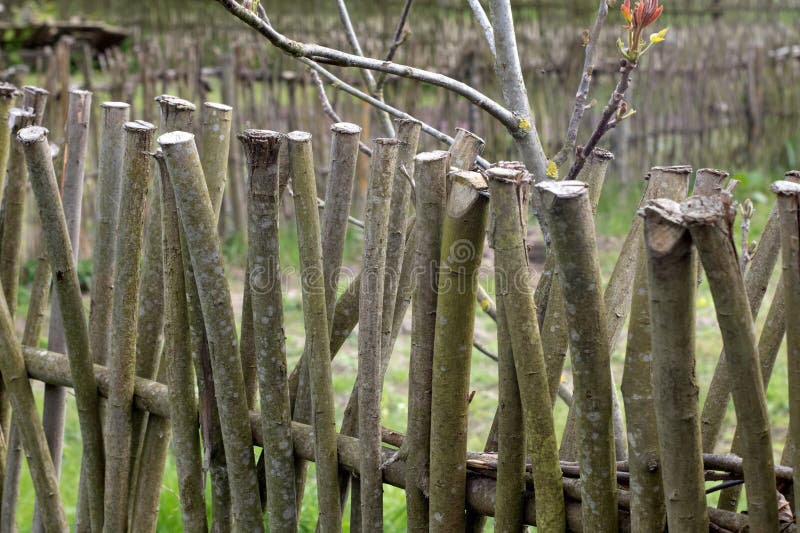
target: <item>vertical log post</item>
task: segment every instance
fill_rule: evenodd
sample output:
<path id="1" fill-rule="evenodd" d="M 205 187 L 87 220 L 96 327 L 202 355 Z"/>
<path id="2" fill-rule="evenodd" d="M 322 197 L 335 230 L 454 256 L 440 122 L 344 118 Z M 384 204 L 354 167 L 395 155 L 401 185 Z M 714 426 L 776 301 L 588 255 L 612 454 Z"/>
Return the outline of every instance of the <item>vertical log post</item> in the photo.
<path id="1" fill-rule="evenodd" d="M 531 458 L 534 482 L 539 509 L 537 515 L 537 528 L 541 531 L 564 531 L 565 521 L 563 487 L 547 375 L 533 296 L 534 291 L 530 278 L 522 219 L 528 215 L 522 197 L 522 189 L 529 186 L 528 177 L 524 171 L 492 167 L 488 172 L 494 226 L 491 235 L 495 251 L 495 272 L 498 301 L 498 327 L 502 326 L 509 336 L 517 391 L 524 416 L 524 429 L 527 455 Z M 497 521 L 503 531 L 518 531 L 522 525 L 525 484 L 517 494 L 498 495 L 497 508 Z M 503 431 L 504 421 L 501 415 L 500 422 L 499 447 L 502 455 L 505 437 L 515 438 L 512 432 Z M 512 516 L 502 516 L 507 504 Z M 502 478 L 498 471 L 498 491 Z"/>
<path id="2" fill-rule="evenodd" d="M 125 124 L 125 144 L 116 249 L 116 265 L 112 319 L 112 344 L 108 364 L 112 385 L 109 397 L 106 421 L 106 490 L 104 531 L 125 531 L 127 527 L 131 468 L 134 460 L 132 445 L 133 389 L 135 373 L 138 317 L 137 298 L 140 282 L 139 259 L 142 253 L 146 203 L 152 180 L 152 162 L 149 155 L 156 126 L 142 121 L 132 121 Z"/>
<path id="3" fill-rule="evenodd" d="M 575 384 L 574 405 L 576 412 L 578 451 L 581 474 L 582 521 L 602 531 L 617 532 L 617 495 L 615 454 L 612 421 L 612 387 L 605 307 L 603 302 L 594 226 L 587 184 L 575 181 L 558 182 L 543 182 L 537 185 L 551 230 L 552 243 L 557 267 L 563 278 L 562 284 L 566 306 L 566 317 L 570 333 L 572 365 Z"/>
<path id="4" fill-rule="evenodd" d="M 409 532 L 423 533 L 428 531 L 428 497 L 431 403 L 431 384 L 433 368 L 433 351 L 437 298 L 437 285 L 442 223 L 446 193 L 446 178 L 450 161 L 449 152 L 437 151 L 418 154 L 415 163 L 416 203 L 417 223 L 426 230 L 418 233 L 419 237 L 414 251 L 411 348 L 409 368 L 408 415 L 407 431 L 408 455 L 406 461 L 406 488 L 407 526 Z"/>
<path id="5" fill-rule="evenodd" d="M 664 494 L 661 481 L 663 469 L 660 465 L 660 458 L 653 392 L 653 350 L 646 248 L 642 239 L 631 294 L 630 317 L 623 375 L 621 386 L 626 415 L 629 450 L 629 464 L 631 495 L 631 524 L 634 531 L 662 531 L 665 525 Z M 656 167 L 651 169 L 647 196 L 680 201 L 684 199 L 688 190 L 689 167 Z"/>
<path id="6" fill-rule="evenodd" d="M 794 468 L 793 475 L 794 483 L 800 483 L 800 446 L 796 446 L 800 441 L 800 220 L 798 216 L 800 212 L 800 184 L 789 181 L 777 181 L 772 186 L 772 191 L 777 195 L 781 234 L 782 276 L 782 287 L 785 300 L 786 332 L 788 364 L 788 382 L 790 415 L 789 428 L 789 437 L 794 443 L 789 463 Z M 800 490 L 794 489 L 794 509 L 799 509 Z"/>
<path id="7" fill-rule="evenodd" d="M 294 201 L 297 219 L 301 267 L 303 309 L 307 347 L 305 352 L 309 354 L 309 372 L 315 442 L 320 531 L 325 533 L 341 531 L 341 515 L 339 494 L 335 420 L 328 323 L 325 300 L 324 279 L 319 274 L 323 272 L 322 251 L 311 138 L 309 133 L 296 131 L 288 134 L 288 148 L 291 178 L 294 190 Z"/>
<path id="8" fill-rule="evenodd" d="M 463 530 L 465 526 L 464 502 L 466 495 L 466 475 L 467 415 L 469 395 L 469 377 L 474 328 L 475 301 L 477 292 L 476 274 L 481 262 L 488 210 L 488 201 L 484 195 L 487 185 L 480 174 L 461 170 L 453 175 L 443 221 L 433 362 L 430 461 L 430 506 L 429 529 L 433 532 L 446 532 Z"/>
<path id="9" fill-rule="evenodd" d="M 264 436 L 264 444 L 267 502 L 270 530 L 279 533 L 296 531 L 298 522 L 293 449 L 291 435 L 291 415 L 287 377 L 287 369 L 283 317 L 282 290 L 280 273 L 279 234 L 280 199 L 278 193 L 280 174 L 279 155 L 284 138 L 277 132 L 259 130 L 246 130 L 237 136 L 243 145 L 248 169 L 249 253 L 253 323 L 255 332 L 262 429 Z"/>
<path id="10" fill-rule="evenodd" d="M 652 346 L 652 391 L 658 429 L 657 436 L 662 465 L 660 469 L 664 490 L 668 526 L 670 530 L 703 533 L 708 532 L 709 524 L 705 492 L 699 417 L 699 388 L 695 378 L 695 359 L 694 354 L 696 263 L 690 234 L 682 224 L 679 204 L 669 199 L 658 199 L 650 202 L 644 209 L 644 229 L 648 260 L 649 296 L 652 318 L 651 334 Z M 643 505 L 648 501 L 640 496 L 639 505 Z M 657 515 L 651 523 L 659 524 Z M 653 489 L 643 485 L 640 490 Z"/>
<path id="11" fill-rule="evenodd" d="M 383 526 L 380 407 L 381 403 L 381 360 L 385 304 L 387 246 L 390 218 L 390 201 L 394 197 L 395 175 L 400 141 L 393 139 L 375 139 L 373 143 L 373 153 L 370 163 L 370 175 L 366 200 L 363 261 L 359 307 L 358 364 L 358 418 L 357 422 L 360 450 L 360 477 L 359 486 L 361 531 L 382 530 Z M 354 501 L 351 508 L 358 504 Z"/>

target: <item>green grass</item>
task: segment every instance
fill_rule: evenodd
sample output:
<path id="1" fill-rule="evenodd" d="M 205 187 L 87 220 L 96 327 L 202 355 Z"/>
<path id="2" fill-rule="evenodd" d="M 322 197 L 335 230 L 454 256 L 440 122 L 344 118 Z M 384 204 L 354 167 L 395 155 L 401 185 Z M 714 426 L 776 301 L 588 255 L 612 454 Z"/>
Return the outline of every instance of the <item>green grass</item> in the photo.
<path id="1" fill-rule="evenodd" d="M 602 273 L 606 279 L 612 270 L 621 243 L 641 194 L 640 186 L 612 184 L 600 204 L 598 223 Z M 287 274 L 283 280 L 287 352 L 292 366 L 303 351 L 303 323 L 300 289 L 297 271 L 299 264 L 294 226 L 285 223 L 281 228 L 282 267 Z M 482 450 L 497 403 L 497 371 L 495 363 L 476 352 L 472 360 L 471 390 L 477 391 L 470 407 L 469 447 L 473 450 Z M 387 375 L 383 396 L 382 416 L 384 425 L 403 431 L 407 415 L 407 380 L 410 344 L 408 322 L 400 334 Z M 715 368 L 721 343 L 708 286 L 703 281 L 697 292 L 697 380 L 701 385 L 701 403 Z M 74 516 L 80 461 L 80 439 L 74 403 L 70 398 L 68 413 L 61 487 L 63 501 L 71 522 Z M 782 450 L 788 424 L 788 405 L 786 395 L 786 362 L 784 349 L 778 359 L 767 395 L 776 459 Z M 736 193 L 738 201 L 750 196 L 757 207 L 750 239 L 758 239 L 771 206 L 768 183 L 779 176 L 762 173 L 745 173 L 734 176 L 742 182 Z M 340 418 L 352 388 L 357 369 L 357 336 L 353 334 L 333 363 L 336 409 Z M 182 530 L 174 460 L 170 454 L 162 487 L 158 531 L 169 532 Z M 386 532 L 405 531 L 405 504 L 403 490 L 386 486 L 384 519 Z M 241 293 L 245 248 L 240 235 L 226 241 L 225 249 L 234 293 Z M 310 469 L 301 518 L 301 531 L 313 531 L 316 523 L 316 491 L 313 464 Z M 34 493 L 26 471 L 22 482 L 19 513 L 20 531 L 29 531 L 33 509 Z M 491 320 L 478 311 L 475 332 L 477 340 L 496 353 L 496 329 Z M 345 246 L 345 264 L 357 272 L 361 251 L 361 231 L 351 227 Z M 32 268 L 27 264 L 22 275 L 23 285 L 20 291 L 18 316 L 24 316 L 27 310 Z M 731 407 L 725 419 L 719 450 L 729 450 L 735 420 Z M 615 348 L 612 357 L 613 372 L 620 384 L 625 345 L 621 340 Z M 568 412 L 562 402 L 558 402 L 555 412 L 556 428 L 560 436 Z M 773 282 L 758 321 L 759 330 L 775 288 Z M 90 264 L 82 261 L 81 268 L 84 285 L 89 286 Z M 349 512 L 345 512 L 345 531 L 349 531 Z M 41 388 L 39 384 L 36 395 L 41 402 Z M 565 371 L 570 380 L 569 361 Z M 492 292 L 492 283 L 486 283 L 487 289 Z M 716 495 L 709 501 L 716 504 Z"/>

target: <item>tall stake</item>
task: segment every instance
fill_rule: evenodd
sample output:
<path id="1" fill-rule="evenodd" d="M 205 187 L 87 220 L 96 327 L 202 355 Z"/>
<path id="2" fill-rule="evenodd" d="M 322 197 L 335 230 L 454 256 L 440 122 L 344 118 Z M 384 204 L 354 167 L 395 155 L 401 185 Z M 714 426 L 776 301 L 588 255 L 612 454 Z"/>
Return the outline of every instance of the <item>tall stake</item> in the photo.
<path id="1" fill-rule="evenodd" d="M 629 450 L 629 464 L 631 495 L 631 524 L 635 531 L 662 531 L 665 524 L 664 494 L 661 481 L 663 469 L 660 465 L 660 459 L 653 393 L 652 365 L 653 357 L 653 346 L 651 335 L 650 303 L 646 251 L 642 238 L 631 292 L 630 315 L 623 376 L 621 386 L 626 415 Z M 651 170 L 646 197 L 652 195 L 677 201 L 683 200 L 687 193 L 690 168 L 678 166 L 674 167 L 656 167 Z"/>
<path id="2" fill-rule="evenodd" d="M 431 402 L 431 387 L 433 367 L 433 350 L 437 301 L 436 291 L 441 240 L 441 230 L 446 194 L 446 180 L 450 159 L 448 151 L 420 153 L 415 160 L 416 209 L 417 223 L 426 230 L 417 232 L 418 238 L 413 266 L 413 280 L 411 350 L 409 368 L 407 437 L 408 449 L 406 477 L 406 501 L 408 520 L 408 532 L 421 533 L 428 531 L 428 497 Z"/>
<path id="3" fill-rule="evenodd" d="M 582 514 L 584 522 L 601 531 L 617 532 L 617 497 L 615 456 L 612 420 L 612 387 L 605 307 L 603 301 L 594 226 L 587 186 L 584 182 L 565 181 L 561 182 L 544 182 L 537 185 L 550 226 L 556 265 L 563 278 L 562 283 L 570 332 L 572 365 L 575 384 L 574 405 L 576 416 L 579 460 L 581 473 Z"/>
<path id="4" fill-rule="evenodd" d="M 106 420 L 106 497 L 104 531 L 123 531 L 127 530 L 129 488 L 129 476 L 132 463 L 132 408 L 138 321 L 137 304 L 140 276 L 139 259 L 142 253 L 146 201 L 152 180 L 152 163 L 149 155 L 156 127 L 142 120 L 125 123 L 125 144 L 116 249 L 116 267 L 112 316 L 112 344 L 108 366 L 111 374 L 112 384 Z"/>
<path id="5" fill-rule="evenodd" d="M 666 501 L 667 522 L 670 530 L 703 533 L 708 532 L 709 524 L 705 492 L 699 417 L 699 388 L 695 378 L 695 359 L 694 354 L 696 263 L 691 237 L 682 223 L 679 204 L 669 199 L 658 199 L 650 202 L 644 209 L 644 230 L 648 257 L 649 297 L 652 316 L 652 386 L 662 467 L 660 469 Z M 638 490 L 652 490 L 652 487 L 644 486 Z M 648 502 L 640 497 L 640 506 Z"/>
<path id="6" fill-rule="evenodd" d="M 287 377 L 287 369 L 283 317 L 282 292 L 280 275 L 279 230 L 280 201 L 278 190 L 280 177 L 279 152 L 284 141 L 280 133 L 261 130 L 246 130 L 237 136 L 243 145 L 248 169 L 249 255 L 253 321 L 256 346 L 262 427 L 264 444 L 267 502 L 270 530 L 279 533 L 296 531 L 298 522 L 294 470 L 294 458 L 291 434 L 291 415 Z"/>
<path id="7" fill-rule="evenodd" d="M 360 480 L 360 531 L 383 530 L 383 521 L 381 455 L 381 428 L 380 424 L 382 331 L 386 269 L 388 228 L 390 215 L 390 201 L 393 195 L 393 183 L 398 155 L 399 141 L 392 139 L 375 139 L 373 143 L 373 155 L 370 161 L 370 175 L 366 201 L 363 260 L 359 309 L 358 362 L 358 433 L 361 453 Z"/>
<path id="8" fill-rule="evenodd" d="M 474 328 L 475 301 L 477 290 L 477 271 L 481 263 L 489 203 L 483 194 L 488 186 L 478 173 L 462 171 L 453 176 L 443 222 L 434 346 L 431 405 L 430 504 L 429 530 L 436 532 L 462 531 L 465 526 L 464 504 L 466 495 L 466 477 L 467 415 L 469 399 L 469 377 Z"/>
<path id="9" fill-rule="evenodd" d="M 105 102 L 101 104 L 103 114 L 102 121 L 102 131 L 97 186 L 96 224 L 97 228 L 93 250 L 93 267 L 90 316 L 90 340 L 95 362 L 99 364 L 105 364 L 110 350 L 112 309 L 115 266 L 114 261 L 120 199 L 121 181 L 125 141 L 123 126 L 129 119 L 130 109 L 129 104 L 120 102 Z"/>
<path id="10" fill-rule="evenodd" d="M 63 160 L 64 164 L 60 188 L 62 192 L 62 203 L 74 261 L 77 265 L 79 247 L 81 210 L 84 175 L 92 92 L 74 90 L 70 91 Z M 44 394 L 43 423 L 56 470 L 60 475 L 66 412 L 66 388 L 46 385 Z M 48 349 L 62 353 L 67 349 L 65 326 L 59 305 L 55 305 L 59 295 L 55 294 L 51 303 L 51 317 L 48 336 Z M 39 531 L 37 513 L 34 518 L 34 531 Z"/>
<path id="11" fill-rule="evenodd" d="M 70 243 L 66 220 L 61 205 L 58 188 L 45 129 L 36 125 L 19 131 L 18 138 L 24 148 L 28 173 L 36 199 L 42 224 L 45 244 L 54 275 L 54 285 L 65 328 L 67 349 L 71 371 L 75 381 L 74 387 L 83 446 L 83 458 L 90 495 L 89 503 L 93 530 L 101 531 L 103 523 L 104 479 L 104 463 L 102 429 L 99 411 L 99 400 L 97 396 L 88 332 L 73 253 Z"/>
<path id="12" fill-rule="evenodd" d="M 565 520 L 563 488 L 547 375 L 533 296 L 534 290 L 530 280 L 522 219 L 528 215 L 522 199 L 522 189 L 530 186 L 525 172 L 501 168 L 493 168 L 488 171 L 494 225 L 492 235 L 495 252 L 495 272 L 498 302 L 498 326 L 502 323 L 510 338 L 516 376 L 525 422 L 526 451 L 532 462 L 533 477 L 539 509 L 537 515 L 537 529 L 544 532 L 564 532 Z M 498 523 L 506 524 L 508 531 L 518 530 L 522 525 L 522 512 L 513 517 L 502 517 L 499 512 L 502 507 L 498 506 Z M 503 448 L 503 439 L 508 433 L 501 432 L 499 436 L 501 453 Z M 524 501 L 524 485 L 523 492 L 516 495 L 517 502 Z"/>
<path id="13" fill-rule="evenodd" d="M 195 375 L 191 354 L 183 259 L 180 235 L 180 222 L 173 188 L 162 153 L 157 156 L 162 195 L 162 214 L 164 258 L 165 302 L 165 358 L 166 370 L 175 456 L 183 526 L 186 531 L 192 533 L 206 533 L 207 525 L 204 486 L 204 473 L 197 427 L 197 399 L 195 389 Z"/>
<path id="14" fill-rule="evenodd" d="M 10 119 L 10 112 L 14 105 L 16 98 L 20 93 L 14 85 L 4 82 L 0 82 L 0 171 L 3 175 L 0 178 L 0 188 L 3 188 L 5 179 L 5 172 L 9 157 L 12 135 L 12 122 Z M 2 197 L 2 193 L 0 193 L 0 198 Z"/>
<path id="15" fill-rule="evenodd" d="M 723 340 L 731 381 L 734 405 L 742 434 L 742 454 L 748 498 L 748 512 L 751 528 L 760 531 L 774 531 L 778 529 L 777 505 L 771 440 L 763 385 L 755 336 L 755 330 L 744 283 L 732 237 L 732 224 L 735 217 L 729 194 L 723 193 L 713 197 L 693 197 L 682 204 L 681 211 L 697 248 L 708 279 Z"/>
<path id="16" fill-rule="evenodd" d="M 786 310 L 786 330 L 788 365 L 789 399 L 790 416 L 789 425 L 789 438 L 796 444 L 792 448 L 791 465 L 794 469 L 793 478 L 795 483 L 800 483 L 800 446 L 796 446 L 800 441 L 800 219 L 798 215 L 800 211 L 800 184 L 789 181 L 780 181 L 772 184 L 772 191 L 777 194 L 780 217 L 783 290 Z M 795 510 L 800 500 L 800 490 L 794 489 L 794 499 Z"/>
<path id="17" fill-rule="evenodd" d="M 210 352 L 229 479 L 234 529 L 249 531 L 262 531 L 261 509 L 258 497 L 258 485 L 251 445 L 251 439 L 243 374 L 239 354 L 229 288 L 222 264 L 222 257 L 212 204 L 208 194 L 193 134 L 177 131 L 160 136 L 158 141 L 164 153 L 170 178 L 173 184 L 181 222 L 195 275 Z"/>
<path id="18" fill-rule="evenodd" d="M 309 354 L 309 371 L 315 441 L 320 530 L 324 533 L 340 531 L 341 527 L 335 421 L 328 326 L 323 278 L 318 275 L 323 269 L 316 187 L 310 134 L 303 132 L 293 132 L 288 135 L 288 147 L 291 177 L 294 190 L 294 202 L 296 210 L 300 253 L 303 308 L 307 347 L 305 351 Z"/>

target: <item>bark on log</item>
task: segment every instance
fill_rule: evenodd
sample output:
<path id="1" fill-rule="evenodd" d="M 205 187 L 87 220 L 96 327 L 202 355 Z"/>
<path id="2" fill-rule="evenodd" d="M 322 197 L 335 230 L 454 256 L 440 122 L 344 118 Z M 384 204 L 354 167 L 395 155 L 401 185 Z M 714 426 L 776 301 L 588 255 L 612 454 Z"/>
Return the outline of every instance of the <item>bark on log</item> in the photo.
<path id="1" fill-rule="evenodd" d="M 247 410 L 246 396 L 228 284 L 224 272 L 212 203 L 207 190 L 193 135 L 185 132 L 172 132 L 160 136 L 158 141 L 164 153 L 179 209 L 181 222 L 194 271 L 203 316 L 204 328 L 207 333 L 219 412 L 230 486 L 233 527 L 251 531 L 262 531 L 263 527 L 253 455 L 249 450 L 245 421 Z"/>
<path id="2" fill-rule="evenodd" d="M 714 197 L 692 197 L 681 205 L 684 222 L 688 225 L 708 278 L 727 357 L 736 414 L 743 431 L 743 454 L 751 526 L 760 531 L 773 531 L 778 529 L 776 492 L 774 479 L 772 450 L 764 391 L 755 337 L 755 330 L 732 236 L 732 225 L 735 214 L 730 203 L 730 195 L 723 193 Z"/>
<path id="3" fill-rule="evenodd" d="M 645 239 L 648 258 L 649 298 L 652 316 L 651 336 L 652 348 L 652 382 L 651 386 L 658 430 L 657 435 L 661 458 L 661 474 L 666 503 L 667 522 L 670 530 L 703 533 L 707 532 L 709 527 L 706 501 L 699 416 L 699 388 L 695 378 L 695 359 L 694 354 L 696 261 L 689 231 L 682 225 L 679 204 L 672 199 L 662 198 L 650 202 L 643 210 Z M 664 526 L 656 515 L 650 524 Z M 642 486 L 640 490 L 652 490 L 652 486 Z M 634 504 L 643 505 L 647 500 L 640 500 Z"/>
<path id="4" fill-rule="evenodd" d="M 575 399 L 578 445 L 583 483 L 581 484 L 583 520 L 599 530 L 612 532 L 617 530 L 617 516 L 615 458 L 612 418 L 612 386 L 605 306 L 603 302 L 594 227 L 587 187 L 584 182 L 544 182 L 537 185 L 552 232 L 552 241 L 557 266 L 563 277 L 563 288 L 570 331 L 571 353 L 575 385 Z"/>

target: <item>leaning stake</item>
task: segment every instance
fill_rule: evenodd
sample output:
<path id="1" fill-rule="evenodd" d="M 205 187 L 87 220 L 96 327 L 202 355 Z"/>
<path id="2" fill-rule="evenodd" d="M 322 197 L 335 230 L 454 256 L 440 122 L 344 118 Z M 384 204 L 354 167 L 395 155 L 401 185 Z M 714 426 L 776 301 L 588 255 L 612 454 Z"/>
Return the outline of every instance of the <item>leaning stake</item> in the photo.
<path id="1" fill-rule="evenodd" d="M 93 371 L 88 332 L 74 258 L 58 190 L 46 129 L 33 125 L 20 131 L 18 137 L 24 148 L 28 173 L 39 210 L 45 244 L 52 269 L 55 289 L 64 321 L 70 368 L 75 380 L 75 393 L 83 445 L 83 454 L 88 484 L 91 489 L 90 506 L 93 530 L 101 531 L 103 522 L 103 495 L 104 463 L 102 429 L 99 412 L 99 402 Z"/>
<path id="2" fill-rule="evenodd" d="M 263 531 L 258 493 L 258 485 L 250 443 L 251 439 L 244 383 L 228 283 L 225 275 L 212 205 L 207 190 L 193 134 L 178 131 L 161 135 L 157 141 L 164 153 L 170 178 L 172 182 L 193 267 L 211 354 L 211 360 L 229 477 L 234 528 L 244 531 Z"/>
<path id="3" fill-rule="evenodd" d="M 713 197 L 692 197 L 681 205 L 684 222 L 688 225 L 706 273 L 714 302 L 730 374 L 735 411 L 742 431 L 742 454 L 748 499 L 748 512 L 751 528 L 755 531 L 778 531 L 777 505 L 770 428 L 755 336 L 755 329 L 732 237 L 732 226 L 735 215 L 729 194 L 723 193 Z"/>
<path id="4" fill-rule="evenodd" d="M 525 423 L 527 453 L 532 463 L 534 485 L 539 506 L 537 514 L 537 530 L 544 532 L 562 532 L 565 527 L 564 494 L 547 375 L 533 296 L 534 292 L 530 278 L 522 219 L 528 214 L 520 201 L 522 188 L 529 186 L 529 179 L 524 171 L 492 167 L 487 173 L 489 181 L 494 224 L 491 236 L 495 251 L 496 284 L 498 301 L 498 320 L 510 337 L 513 359 Z M 521 527 L 523 518 L 521 512 L 510 531 Z M 524 491 L 515 497 L 524 502 Z M 501 452 L 504 433 L 500 433 Z"/>

